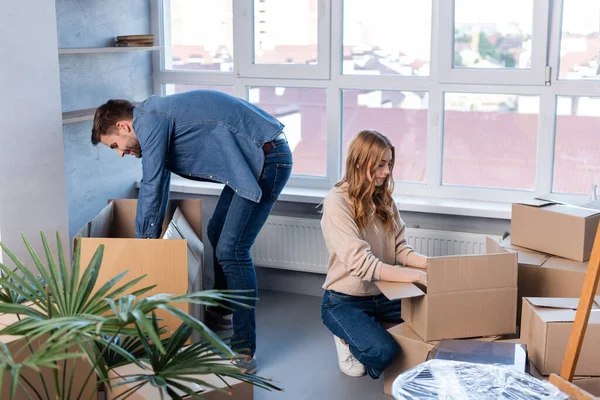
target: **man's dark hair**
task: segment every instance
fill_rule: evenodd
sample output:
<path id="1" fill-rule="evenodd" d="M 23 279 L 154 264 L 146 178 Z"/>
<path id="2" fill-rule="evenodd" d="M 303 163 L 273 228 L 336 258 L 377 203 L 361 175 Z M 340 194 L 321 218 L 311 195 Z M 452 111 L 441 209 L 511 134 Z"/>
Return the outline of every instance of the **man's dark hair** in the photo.
<path id="1" fill-rule="evenodd" d="M 100 143 L 101 136 L 113 133 L 117 122 L 125 120 L 133 120 L 133 111 L 134 105 L 127 100 L 113 99 L 97 108 L 94 118 L 91 139 L 91 141 L 94 146 Z"/>

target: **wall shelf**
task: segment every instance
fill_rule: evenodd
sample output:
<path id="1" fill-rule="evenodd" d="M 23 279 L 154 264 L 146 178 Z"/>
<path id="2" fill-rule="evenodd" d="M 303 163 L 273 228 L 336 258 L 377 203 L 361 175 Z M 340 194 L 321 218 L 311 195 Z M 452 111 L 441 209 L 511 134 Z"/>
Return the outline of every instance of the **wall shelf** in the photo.
<path id="1" fill-rule="evenodd" d="M 62 113 L 62 123 L 67 124 L 85 121 L 93 121 L 96 109 L 97 108 L 89 108 L 91 109 L 86 109 L 70 111 Z M 137 106 L 142 102 L 136 101 L 132 102 L 133 106 Z"/>
<path id="2" fill-rule="evenodd" d="M 71 111 L 62 113 L 62 120 L 63 124 L 74 123 L 84 121 L 93 120 L 96 108 L 87 109 Z"/>
<path id="3" fill-rule="evenodd" d="M 161 46 L 142 46 L 138 47 L 108 47 L 86 48 L 58 48 L 58 54 L 82 54 L 105 53 L 116 53 L 138 51 L 156 51 L 161 49 Z"/>

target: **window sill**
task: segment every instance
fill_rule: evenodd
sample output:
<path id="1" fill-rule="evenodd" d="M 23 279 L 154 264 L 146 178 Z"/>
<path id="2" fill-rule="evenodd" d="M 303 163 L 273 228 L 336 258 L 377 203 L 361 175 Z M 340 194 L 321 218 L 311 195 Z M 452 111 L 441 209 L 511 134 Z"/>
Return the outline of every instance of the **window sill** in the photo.
<path id="1" fill-rule="evenodd" d="M 511 220 L 511 203 L 469 200 L 434 198 L 415 196 L 397 195 L 393 197 L 397 204 L 399 211 L 428 213 L 474 217 L 501 219 Z M 219 196 L 224 185 L 210 182 L 202 182 L 189 180 L 173 175 L 171 181 L 171 192 L 202 195 Z M 328 191 L 323 189 L 313 189 L 294 187 L 286 187 L 280 196 L 278 201 L 317 204 L 322 202 Z"/>

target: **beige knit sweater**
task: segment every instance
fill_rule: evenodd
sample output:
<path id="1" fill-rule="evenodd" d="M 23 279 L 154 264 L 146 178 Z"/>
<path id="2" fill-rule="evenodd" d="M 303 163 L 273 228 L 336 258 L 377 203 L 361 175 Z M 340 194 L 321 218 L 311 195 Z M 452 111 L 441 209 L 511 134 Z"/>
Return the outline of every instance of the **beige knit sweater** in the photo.
<path id="1" fill-rule="evenodd" d="M 398 213 L 394 203 L 399 229 L 395 232 L 386 233 L 382 222 L 377 217 L 374 224 L 368 226 L 364 233 L 361 233 L 354 219 L 353 206 L 347 191 L 348 185 L 344 184 L 329 193 L 324 202 L 321 225 L 324 237 L 330 256 L 327 276 L 323 288 L 355 296 L 366 296 L 377 295 L 381 293 L 373 281 L 379 280 L 381 268 L 384 263 L 392 266 L 397 265 L 406 265 L 408 254 L 413 251 L 411 247 L 407 245 L 404 234 L 405 226 Z"/>

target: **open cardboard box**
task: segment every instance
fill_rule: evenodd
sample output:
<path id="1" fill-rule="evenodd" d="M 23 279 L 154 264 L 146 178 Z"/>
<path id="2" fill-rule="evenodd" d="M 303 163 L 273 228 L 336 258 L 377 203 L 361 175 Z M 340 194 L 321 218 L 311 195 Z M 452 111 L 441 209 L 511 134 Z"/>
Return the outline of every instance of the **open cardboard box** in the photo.
<path id="1" fill-rule="evenodd" d="M 520 327 L 522 297 L 553 297 L 578 298 L 581 294 L 582 287 L 589 262 L 579 262 L 538 252 L 514 245 L 509 235 L 500 244 L 505 250 L 518 254 L 518 298 L 517 323 Z M 600 295 L 600 286 L 596 291 Z"/>
<path id="2" fill-rule="evenodd" d="M 106 282 L 124 271 L 129 271 L 120 282 L 119 286 L 140 276 L 147 274 L 145 278 L 128 291 L 129 293 L 147 286 L 157 285 L 144 296 L 150 296 L 158 293 L 185 294 L 188 290 L 188 245 L 186 240 L 140 239 L 135 239 L 135 223 L 137 200 L 133 199 L 111 200 L 99 214 L 82 228 L 73 240 L 81 246 L 81 274 L 100 244 L 105 245 L 102 263 L 94 290 L 98 290 Z M 198 238 L 202 239 L 201 200 L 170 200 L 162 229 L 161 238 L 165 235 L 175 212 L 178 207 Z M 166 311 L 158 310 L 157 316 L 163 319 L 162 324 L 172 333 L 180 324 L 180 320 Z M 189 312 L 188 303 L 176 304 L 182 311 Z"/>
<path id="3" fill-rule="evenodd" d="M 511 228 L 512 244 L 582 262 L 589 259 L 598 225 L 600 221 L 600 210 L 580 207 L 537 198 L 512 204 L 512 211 Z"/>
<path id="4" fill-rule="evenodd" d="M 529 357 L 543 375 L 549 375 L 553 373 L 559 374 L 562 366 L 573 324 L 579 300 L 578 298 L 523 298 L 523 305 L 520 341 L 528 346 Z M 585 376 L 600 376 L 600 295 L 593 305 L 574 375 Z"/>
<path id="5" fill-rule="evenodd" d="M 486 255 L 467 255 L 429 258 L 427 267 L 428 285 L 426 289 L 420 288 L 411 283 L 377 282 L 377 286 L 388 299 L 402 299 L 402 318 L 423 340 L 428 341 L 443 339 L 452 339 L 511 334 L 516 332 L 517 284 L 517 255 L 507 251 L 489 237 L 486 244 Z"/>

